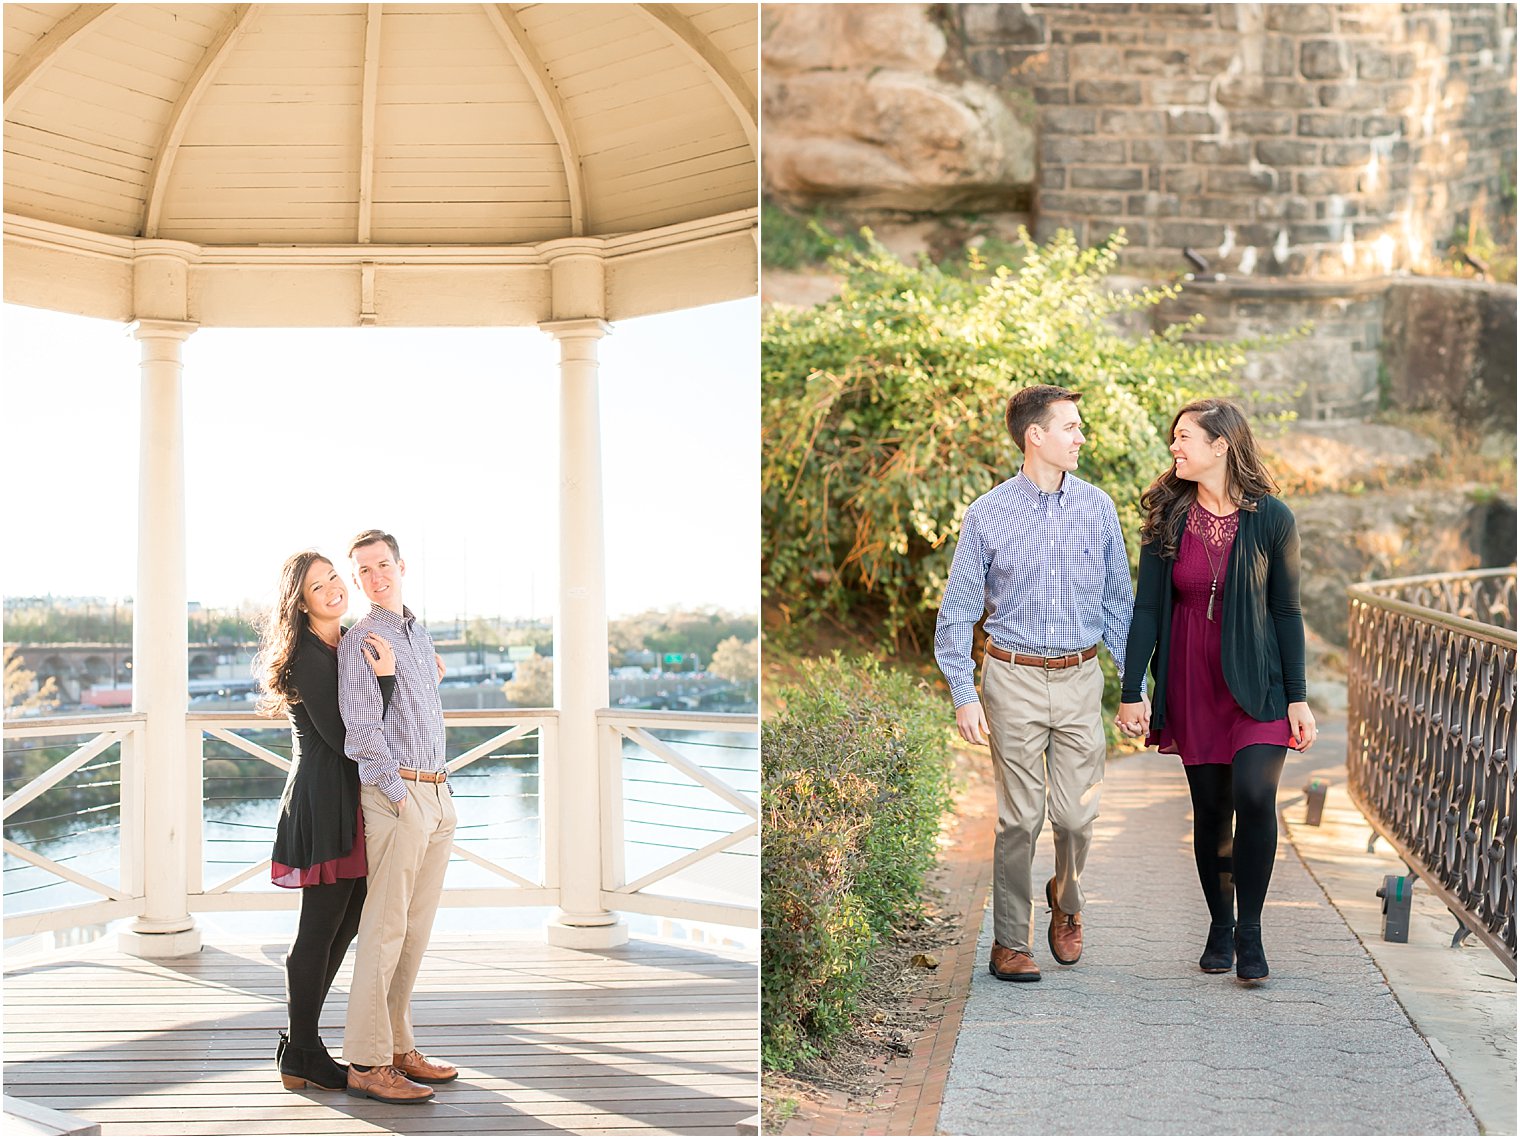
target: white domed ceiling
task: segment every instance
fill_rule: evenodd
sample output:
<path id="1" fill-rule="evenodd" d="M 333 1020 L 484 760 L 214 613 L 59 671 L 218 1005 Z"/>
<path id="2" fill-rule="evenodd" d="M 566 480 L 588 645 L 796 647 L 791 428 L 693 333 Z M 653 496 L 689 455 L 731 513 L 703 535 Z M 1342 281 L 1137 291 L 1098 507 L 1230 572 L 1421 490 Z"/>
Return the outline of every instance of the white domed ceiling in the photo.
<path id="1" fill-rule="evenodd" d="M 647 4 L 148 4 L 4 5 L 6 214 L 116 237 L 178 240 L 203 245 L 510 245 L 631 233 L 756 208 L 757 11 L 755 5 Z"/>

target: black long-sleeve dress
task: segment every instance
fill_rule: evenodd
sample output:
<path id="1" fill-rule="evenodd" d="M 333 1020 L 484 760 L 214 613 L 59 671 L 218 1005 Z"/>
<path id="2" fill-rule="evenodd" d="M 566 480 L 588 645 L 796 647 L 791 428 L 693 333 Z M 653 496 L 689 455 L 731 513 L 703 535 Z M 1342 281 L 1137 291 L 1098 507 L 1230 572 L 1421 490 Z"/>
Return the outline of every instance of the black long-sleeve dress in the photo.
<path id="1" fill-rule="evenodd" d="M 283 792 L 272 855 L 271 879 L 276 885 L 297 888 L 367 875 L 357 765 L 344 754 L 345 731 L 338 704 L 338 664 L 336 650 L 307 628 L 289 667 L 299 701 L 288 706 L 293 741 L 292 764 Z M 395 686 L 394 676 L 379 677 L 383 704 L 387 709 Z"/>

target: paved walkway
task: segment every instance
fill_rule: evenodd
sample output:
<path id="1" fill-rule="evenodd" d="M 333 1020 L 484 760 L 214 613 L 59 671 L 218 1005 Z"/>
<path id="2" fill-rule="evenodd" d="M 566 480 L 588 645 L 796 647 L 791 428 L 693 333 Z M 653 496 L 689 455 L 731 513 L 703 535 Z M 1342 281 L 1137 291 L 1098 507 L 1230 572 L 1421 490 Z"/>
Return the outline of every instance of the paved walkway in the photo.
<path id="1" fill-rule="evenodd" d="M 940 1133 L 965 1135 L 1226 1134 L 1478 1134 L 1474 1117 L 1389 988 L 1382 974 L 1286 840 L 1281 843 L 1262 925 L 1272 978 L 1258 987 L 1241 986 L 1231 975 L 1205 976 L 1195 965 L 1208 924 L 1191 855 L 1191 826 L 1186 781 L 1175 758 L 1148 754 L 1110 765 L 1085 884 L 1088 946 L 1076 967 L 1054 965 L 1044 943 L 1044 913 L 1038 910 L 1036 955 L 1045 977 L 1035 985 L 998 982 L 984 969 L 992 938 L 989 906 L 938 1121 Z M 1053 858 L 1047 827 L 1036 868 L 1037 883 L 1050 876 Z"/>

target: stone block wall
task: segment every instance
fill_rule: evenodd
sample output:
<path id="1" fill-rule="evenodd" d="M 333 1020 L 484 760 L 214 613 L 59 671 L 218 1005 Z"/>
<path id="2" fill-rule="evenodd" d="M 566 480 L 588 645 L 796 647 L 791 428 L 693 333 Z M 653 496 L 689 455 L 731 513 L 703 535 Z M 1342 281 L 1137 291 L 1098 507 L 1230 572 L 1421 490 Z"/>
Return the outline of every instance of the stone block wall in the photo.
<path id="1" fill-rule="evenodd" d="M 1186 269 L 1179 251 L 1191 246 L 1209 262 L 1210 271 L 1249 277 L 1362 278 L 1430 266 L 1452 233 L 1479 219 L 1493 232 L 1513 213 L 1515 173 L 1515 6 L 1507 4 L 1050 4 L 943 4 L 933 12 L 950 30 L 967 73 L 1033 106 L 1040 136 L 1034 202 L 1037 238 L 1068 227 L 1087 245 L 1123 226 L 1131 244 L 1125 262 L 1133 268 L 1169 272 Z"/>
<path id="2" fill-rule="evenodd" d="M 1201 314 L 1206 323 L 1188 339 L 1237 339 L 1277 337 L 1308 326 L 1309 331 L 1270 351 L 1254 352 L 1237 378 L 1249 401 L 1260 411 L 1294 410 L 1301 421 L 1340 421 L 1363 418 L 1378 410 L 1380 399 L 1379 375 L 1384 334 L 1387 282 L 1383 279 L 1320 282 L 1232 278 L 1221 281 L 1205 280 L 1184 283 L 1180 294 L 1153 312 L 1156 330 Z"/>

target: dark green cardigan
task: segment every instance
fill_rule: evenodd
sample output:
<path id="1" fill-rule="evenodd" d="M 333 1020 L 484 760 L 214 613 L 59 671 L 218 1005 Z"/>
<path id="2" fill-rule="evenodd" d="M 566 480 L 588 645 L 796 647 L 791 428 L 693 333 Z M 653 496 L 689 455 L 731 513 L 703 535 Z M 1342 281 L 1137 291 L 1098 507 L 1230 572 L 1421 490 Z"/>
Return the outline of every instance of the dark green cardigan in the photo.
<path id="1" fill-rule="evenodd" d="M 1226 684 L 1238 704 L 1251 718 L 1266 722 L 1284 718 L 1290 703 L 1306 701 L 1304 630 L 1299 600 L 1300 550 L 1293 514 L 1281 500 L 1269 495 L 1257 500 L 1255 510 L 1242 509 L 1221 595 L 1222 665 Z M 1153 676 L 1151 727 L 1158 730 L 1164 723 L 1173 600 L 1172 573 L 1176 559 L 1162 559 L 1157 542 L 1142 548 L 1134 609 L 1128 637 L 1121 699 L 1127 703 L 1138 702 L 1147 665 Z"/>

